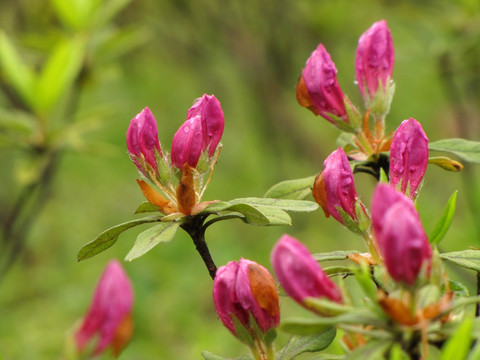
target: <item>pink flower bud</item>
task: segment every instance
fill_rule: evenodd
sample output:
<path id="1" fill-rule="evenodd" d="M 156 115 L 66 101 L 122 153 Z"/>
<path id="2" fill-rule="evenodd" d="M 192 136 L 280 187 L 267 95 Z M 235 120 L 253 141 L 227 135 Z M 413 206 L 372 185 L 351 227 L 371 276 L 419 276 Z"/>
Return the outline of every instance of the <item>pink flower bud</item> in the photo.
<path id="1" fill-rule="evenodd" d="M 345 97 L 338 83 L 336 75 L 337 71 L 328 53 L 321 43 L 307 61 L 304 69 L 297 85 L 296 93 L 299 104 L 311 110 L 315 115 L 319 115 L 323 117 L 327 120 L 335 124 L 329 114 L 333 114 L 348 123 L 349 122 L 344 102 Z"/>
<path id="2" fill-rule="evenodd" d="M 197 99 L 193 106 L 189 109 L 185 123 L 181 126 L 174 136 L 172 141 L 171 156 L 172 162 L 177 168 L 181 169 L 185 163 L 192 167 L 196 167 L 202 153 L 207 150 L 211 159 L 217 148 L 223 133 L 224 127 L 224 116 L 219 101 L 212 95 L 208 95 L 204 94 L 201 98 Z"/>
<path id="3" fill-rule="evenodd" d="M 382 20 L 375 23 L 365 32 L 361 35 L 356 52 L 355 64 L 356 78 L 358 85 L 364 99 L 366 89 L 371 100 L 377 92 L 380 81 L 384 90 L 392 77 L 394 62 L 394 51 L 392 37 L 389 29 L 385 20 Z"/>
<path id="4" fill-rule="evenodd" d="M 93 300 L 81 326 L 75 334 L 75 340 L 79 351 L 83 350 L 90 341 L 97 341 L 94 353 L 95 356 L 101 354 L 106 348 L 111 347 L 114 355 L 117 356 L 129 341 L 133 331 L 133 326 L 131 318 L 131 313 L 133 302 L 133 292 L 132 287 L 127 275 L 118 261 L 112 260 L 107 265 L 96 288 L 94 295 Z"/>
<path id="5" fill-rule="evenodd" d="M 321 206 L 327 217 L 331 215 L 344 225 L 344 221 L 338 210 L 339 207 L 355 221 L 357 220 L 355 206 L 358 196 L 355 189 L 353 175 L 348 159 L 343 149 L 340 147 L 330 154 L 324 162 L 324 166 L 322 172 L 316 179 L 313 188 L 313 195 L 315 199 Z"/>
<path id="6" fill-rule="evenodd" d="M 430 263 L 432 255 L 432 250 L 412 200 L 386 184 L 379 184 L 375 189 L 372 200 L 372 223 L 375 239 L 379 248 L 388 272 L 395 281 L 403 282 L 413 286 L 424 263 Z"/>
<path id="7" fill-rule="evenodd" d="M 237 334 L 233 318 L 236 317 L 245 328 L 250 331 L 251 326 L 250 319 L 253 318 L 262 332 L 265 333 L 271 329 L 278 326 L 280 318 L 279 301 L 278 295 L 274 279 L 264 267 L 252 261 L 241 258 L 240 262 L 232 261 L 218 269 L 214 280 L 213 289 L 213 297 L 217 313 L 225 326 L 235 335 Z"/>
<path id="8" fill-rule="evenodd" d="M 390 179 L 390 184 L 397 188 L 399 186 L 401 191 L 407 194 L 413 199 L 422 180 L 425 173 L 428 162 L 429 149 L 428 148 L 428 139 L 421 126 L 415 119 L 411 118 L 408 120 L 404 120 L 394 134 L 390 151 L 390 169 L 389 173 Z"/>
<path id="9" fill-rule="evenodd" d="M 280 239 L 274 247 L 271 256 L 271 261 L 278 280 L 287 294 L 301 305 L 305 306 L 304 300 L 308 297 L 320 298 L 325 297 L 333 301 L 340 303 L 342 302 L 342 296 L 340 291 L 333 281 L 327 276 L 318 263 L 313 257 L 305 246 L 297 240 L 289 235 L 285 234 Z"/>
<path id="10" fill-rule="evenodd" d="M 156 152 L 161 153 L 160 142 L 159 144 L 157 125 L 154 117 L 149 108 L 145 107 L 141 112 L 134 117 L 131 121 L 126 134 L 127 149 L 132 160 L 140 172 L 147 176 L 148 172 L 144 165 L 144 161 L 156 171 L 157 171 Z"/>

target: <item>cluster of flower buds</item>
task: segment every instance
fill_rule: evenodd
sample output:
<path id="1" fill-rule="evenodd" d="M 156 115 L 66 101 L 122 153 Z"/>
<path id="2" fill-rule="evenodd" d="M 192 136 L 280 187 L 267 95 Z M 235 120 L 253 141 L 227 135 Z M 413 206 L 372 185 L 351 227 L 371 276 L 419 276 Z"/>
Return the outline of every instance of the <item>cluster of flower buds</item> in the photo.
<path id="1" fill-rule="evenodd" d="M 267 348 L 275 337 L 269 336 L 279 324 L 280 318 L 279 299 L 275 281 L 267 269 L 257 263 L 242 258 L 239 262 L 232 261 L 218 269 L 213 283 L 213 297 L 217 314 L 225 326 L 238 338 L 256 351 L 263 346 L 258 341 L 265 342 Z"/>
<path id="2" fill-rule="evenodd" d="M 133 331 L 133 324 L 131 316 L 133 301 L 133 293 L 132 286 L 128 277 L 118 261 L 112 260 L 107 265 L 99 281 L 95 291 L 91 305 L 81 325 L 75 333 L 75 342 L 79 353 L 88 356 L 97 356 L 103 353 L 106 349 L 111 348 L 113 354 L 116 358 L 131 338 Z M 90 354 L 83 354 L 89 350 L 94 351 Z"/>
<path id="3" fill-rule="evenodd" d="M 372 199 L 372 226 L 376 242 L 388 272 L 395 281 L 408 284 L 413 285 L 417 279 L 421 269 L 426 265 L 430 264 L 432 253 L 431 247 L 421 223 L 413 201 L 402 193 L 387 184 L 378 184 L 374 192 Z"/>
<path id="4" fill-rule="evenodd" d="M 337 78 L 337 71 L 331 58 L 324 46 L 320 44 L 307 61 L 298 82 L 296 91 L 297 99 L 300 105 L 309 109 L 316 115 L 320 115 L 343 131 L 354 133 L 357 137 L 361 150 L 369 155 L 382 151 L 384 132 L 384 118 L 389 109 L 394 90 L 394 85 L 392 79 L 394 60 L 394 51 L 392 37 L 385 20 L 373 24 L 359 39 L 355 60 L 355 71 L 357 83 L 364 100 L 365 106 L 368 111 L 363 121 L 357 109 L 350 102 L 339 86 Z M 368 118 L 370 112 L 375 117 L 375 137 L 370 137 L 369 123 Z"/>
<path id="5" fill-rule="evenodd" d="M 337 303 L 342 303 L 342 295 L 339 289 L 335 284 L 325 273 L 319 264 L 304 245 L 294 238 L 285 234 L 279 240 L 272 250 L 271 261 L 278 280 L 287 294 L 298 303 L 306 308 L 317 312 L 318 308 L 311 308 L 306 301 L 310 298 L 324 298 Z"/>
<path id="6" fill-rule="evenodd" d="M 144 180 L 137 180 L 143 193 L 149 202 L 156 206 L 165 214 L 180 213 L 187 216 L 203 209 L 200 199 L 208 183 L 203 184 L 203 177 L 208 171 L 212 171 L 217 159 L 221 147 L 220 142 L 224 128 L 224 116 L 219 101 L 212 95 L 204 94 L 201 98 L 197 99 L 193 106 L 189 109 L 186 120 L 173 137 L 170 154 L 163 152 L 158 137 L 157 125 L 154 117 L 148 107 L 144 109 L 132 119 L 126 134 L 127 146 L 130 157 L 144 178 L 157 186 L 162 191 L 166 198 Z M 180 174 L 178 180 L 176 174 Z"/>

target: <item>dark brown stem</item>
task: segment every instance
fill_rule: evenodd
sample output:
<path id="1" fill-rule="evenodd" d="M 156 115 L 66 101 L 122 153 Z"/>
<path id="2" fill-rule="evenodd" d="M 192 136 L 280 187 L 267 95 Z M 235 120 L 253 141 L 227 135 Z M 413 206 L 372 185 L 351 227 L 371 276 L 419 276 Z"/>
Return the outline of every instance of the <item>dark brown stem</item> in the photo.
<path id="1" fill-rule="evenodd" d="M 208 247 L 205 240 L 205 233 L 206 227 L 202 225 L 205 219 L 207 219 L 205 215 L 188 216 L 181 226 L 191 237 L 195 245 L 197 251 L 200 255 L 209 273 L 211 278 L 214 279 L 216 274 L 217 268 L 212 258 Z"/>

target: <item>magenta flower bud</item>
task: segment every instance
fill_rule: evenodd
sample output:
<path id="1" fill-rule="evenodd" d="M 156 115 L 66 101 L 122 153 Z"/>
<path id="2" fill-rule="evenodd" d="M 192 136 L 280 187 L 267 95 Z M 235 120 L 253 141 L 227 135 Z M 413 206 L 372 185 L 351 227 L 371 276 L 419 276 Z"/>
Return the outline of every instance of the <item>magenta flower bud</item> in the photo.
<path id="1" fill-rule="evenodd" d="M 218 269 L 214 280 L 213 289 L 213 297 L 217 313 L 220 319 L 227 328 L 236 336 L 238 331 L 235 329 L 234 316 L 249 332 L 251 328 L 250 319 L 253 318 L 261 331 L 265 334 L 271 329 L 278 326 L 280 318 L 279 299 L 274 279 L 264 267 L 252 261 L 241 258 L 240 262 L 232 261 Z"/>
<path id="2" fill-rule="evenodd" d="M 118 261 L 113 260 L 108 263 L 96 288 L 92 302 L 88 311 L 80 327 L 75 334 L 75 339 L 77 347 L 80 352 L 92 341 L 96 341 L 96 345 L 93 356 L 96 356 L 102 353 L 109 347 L 111 347 L 114 355 L 118 356 L 130 339 L 133 331 L 133 324 L 131 318 L 131 313 L 133 302 L 133 292 L 131 283 L 127 275 Z"/>
<path id="3" fill-rule="evenodd" d="M 394 52 L 392 36 L 385 20 L 381 20 L 373 24 L 367 31 L 363 33 L 359 39 L 358 46 L 356 52 L 355 64 L 356 78 L 358 85 L 364 99 L 366 90 L 370 99 L 373 99 L 381 82 L 384 91 L 392 77 L 394 62 Z"/>
<path id="4" fill-rule="evenodd" d="M 321 206 L 327 217 L 331 215 L 344 225 L 344 221 L 338 210 L 341 209 L 355 221 L 357 220 L 355 206 L 358 196 L 355 189 L 353 175 L 348 159 L 343 149 L 340 147 L 326 158 L 322 172 L 315 180 L 312 192 L 315 199 Z"/>
<path id="5" fill-rule="evenodd" d="M 429 151 L 428 146 L 428 139 L 419 122 L 412 118 L 408 120 L 404 120 L 394 134 L 390 151 L 390 168 L 389 172 L 390 180 L 390 184 L 408 195 L 413 199 L 416 196 L 417 190 L 423 178 L 427 167 Z"/>
<path id="6" fill-rule="evenodd" d="M 276 276 L 286 293 L 302 306 L 306 307 L 304 300 L 309 297 L 320 298 L 324 297 L 338 303 L 342 303 L 342 295 L 339 289 L 335 284 L 325 273 L 319 264 L 313 257 L 305 246 L 297 240 L 289 235 L 285 234 L 279 240 L 272 250 L 271 259 Z"/>
<path id="7" fill-rule="evenodd" d="M 383 259 L 388 272 L 395 281 L 406 283 L 410 285 L 414 284 L 422 267 L 425 263 L 429 264 L 432 256 L 432 250 L 412 200 L 386 184 L 379 184 L 375 189 L 372 200 L 372 223 L 375 239 Z"/>
<path id="8" fill-rule="evenodd" d="M 173 165 L 181 169 L 185 163 L 192 167 L 196 167 L 202 153 L 207 150 L 208 157 L 211 158 L 215 152 L 221 139 L 224 128 L 224 116 L 219 101 L 212 95 L 208 95 L 204 94 L 201 98 L 197 99 L 193 106 L 189 110 L 187 114 L 187 119 L 173 137 L 171 152 L 171 157 Z"/>
<path id="9" fill-rule="evenodd" d="M 348 123 L 349 121 L 345 107 L 345 96 L 340 87 L 337 80 L 337 70 L 328 53 L 322 44 L 320 44 L 307 61 L 304 69 L 297 85 L 296 93 L 299 104 L 309 109 L 316 115 L 320 115 L 330 122 L 335 123 L 329 114 L 332 114 L 344 121 Z"/>
<path id="10" fill-rule="evenodd" d="M 161 150 L 158 135 L 157 125 L 154 117 L 149 108 L 145 107 L 141 112 L 134 117 L 131 121 L 126 134 L 127 149 L 132 160 L 140 172 L 147 176 L 148 176 L 148 172 L 146 168 L 146 164 L 150 165 L 157 172 L 156 153 L 157 151 L 161 156 Z"/>

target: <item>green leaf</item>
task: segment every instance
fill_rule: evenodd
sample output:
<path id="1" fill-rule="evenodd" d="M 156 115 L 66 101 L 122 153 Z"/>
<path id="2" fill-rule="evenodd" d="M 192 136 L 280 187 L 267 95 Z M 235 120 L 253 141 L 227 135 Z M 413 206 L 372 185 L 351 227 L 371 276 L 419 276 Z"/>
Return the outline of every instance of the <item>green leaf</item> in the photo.
<path id="1" fill-rule="evenodd" d="M 6 82 L 15 90 L 25 103 L 31 106 L 33 102 L 34 98 L 35 73 L 23 62 L 17 51 L 6 34 L 2 31 L 0 31 L 0 70 Z"/>
<path id="2" fill-rule="evenodd" d="M 265 226 L 272 225 L 291 225 L 291 218 L 286 212 L 281 209 L 267 206 L 254 206 L 242 203 L 236 204 L 231 204 L 227 205 L 222 203 L 217 205 L 215 204 L 205 210 L 205 212 L 212 212 L 211 208 L 213 208 L 213 210 L 222 209 L 221 211 L 229 211 L 224 214 L 225 218 L 230 218 L 232 215 L 240 218 L 247 223 L 253 225 Z"/>
<path id="3" fill-rule="evenodd" d="M 346 260 L 350 254 L 357 253 L 359 253 L 359 251 L 353 250 L 342 251 L 344 250 L 340 251 L 335 251 L 324 253 L 319 253 L 313 254 L 313 258 L 314 257 L 316 261 L 325 261 L 342 260 Z"/>
<path id="4" fill-rule="evenodd" d="M 161 217 L 155 216 L 156 217 L 148 217 L 134 220 L 117 225 L 106 230 L 99 235 L 93 240 L 88 243 L 81 248 L 77 256 L 77 261 L 82 261 L 94 256 L 102 252 L 112 246 L 116 241 L 119 235 L 123 232 L 133 227 L 147 223 L 158 222 L 161 220 Z"/>
<path id="5" fill-rule="evenodd" d="M 316 176 L 311 176 L 309 177 L 293 180 L 289 180 L 281 182 L 271 187 L 266 193 L 263 197 L 270 198 L 288 199 L 297 200 L 301 200 L 307 197 L 311 193 L 313 184 Z"/>
<path id="6" fill-rule="evenodd" d="M 480 272 L 480 250 L 465 250 L 461 251 L 444 253 L 440 254 L 440 257 L 444 260 L 446 260 L 465 268 Z"/>
<path id="7" fill-rule="evenodd" d="M 237 358 L 225 357 L 219 356 L 207 351 L 202 351 L 201 356 L 206 360 L 253 360 L 252 356 L 250 355 L 244 355 Z"/>
<path id="8" fill-rule="evenodd" d="M 450 139 L 445 139 L 429 143 L 429 149 L 433 151 L 438 151 L 445 152 L 453 154 L 466 161 L 471 163 L 480 164 L 480 142 L 472 141 L 464 139 L 458 138 L 452 138 Z"/>
<path id="9" fill-rule="evenodd" d="M 35 99 L 35 108 L 41 111 L 47 111 L 52 108 L 59 99 L 69 88 L 80 72 L 84 59 L 85 41 L 79 36 L 72 39 L 67 39 L 60 41 L 54 49 L 45 66 L 38 80 Z"/>
<path id="10" fill-rule="evenodd" d="M 220 201 L 213 203 L 208 206 L 205 209 L 202 213 L 214 213 L 222 211 L 227 209 L 232 206 L 232 204 L 228 202 L 223 201 Z"/>
<path id="11" fill-rule="evenodd" d="M 136 209 L 135 214 L 145 213 L 154 212 L 160 212 L 159 208 L 156 206 L 151 204 L 150 202 L 146 201 L 139 205 L 140 206 Z"/>
<path id="12" fill-rule="evenodd" d="M 435 226 L 430 236 L 429 237 L 430 243 L 434 244 L 438 244 L 442 240 L 449 228 L 453 219 L 454 213 L 455 215 L 456 206 L 457 190 L 451 196 L 448 201 L 442 213 L 441 217 Z"/>
<path id="13" fill-rule="evenodd" d="M 315 210 L 319 207 L 317 203 L 311 201 L 301 200 L 278 199 L 270 198 L 260 198 L 251 197 L 247 198 L 241 198 L 228 201 L 231 204 L 245 204 L 253 206 L 271 207 L 281 209 L 285 211 L 298 212 L 310 212 Z"/>
<path id="14" fill-rule="evenodd" d="M 134 245 L 125 258 L 126 261 L 131 261 L 143 255 L 149 251 L 161 242 L 167 242 L 171 241 L 175 234 L 180 224 L 179 222 L 166 222 L 152 227 L 138 235 Z"/>
<path id="15" fill-rule="evenodd" d="M 336 334 L 336 330 L 333 326 L 329 327 L 322 332 L 318 334 L 305 336 L 296 338 L 292 341 L 288 343 L 286 347 L 278 353 L 277 358 L 279 360 L 288 360 L 293 359 L 303 353 L 310 352 L 317 352 L 323 350 L 329 346 L 335 338 Z"/>
<path id="16" fill-rule="evenodd" d="M 442 353 L 441 360 L 447 360 L 454 359 L 463 360 L 467 357 L 470 347 L 472 340 L 471 332 L 472 332 L 473 323 L 471 318 L 466 318 L 457 328 L 453 335 L 446 343 L 442 349 Z"/>

